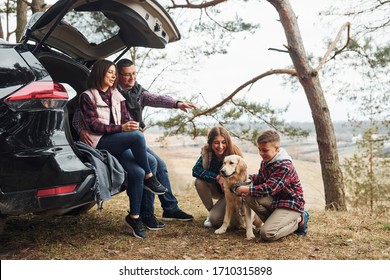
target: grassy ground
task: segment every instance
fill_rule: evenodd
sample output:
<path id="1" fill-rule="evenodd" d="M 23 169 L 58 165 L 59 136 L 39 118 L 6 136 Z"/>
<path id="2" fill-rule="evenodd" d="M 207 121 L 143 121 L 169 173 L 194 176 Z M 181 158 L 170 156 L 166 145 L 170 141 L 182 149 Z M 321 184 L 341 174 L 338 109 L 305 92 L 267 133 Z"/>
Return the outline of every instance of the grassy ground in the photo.
<path id="1" fill-rule="evenodd" d="M 265 243 L 258 240 L 246 241 L 244 230 L 229 230 L 225 235 L 215 235 L 214 230 L 203 227 L 203 223 L 206 217 L 206 212 L 194 188 L 191 168 L 199 156 L 200 147 L 184 147 L 177 146 L 169 148 L 153 148 L 166 161 L 176 196 L 182 209 L 196 216 L 193 222 L 166 222 L 166 229 L 159 231 L 148 231 L 149 238 L 142 240 L 132 237 L 123 221 L 128 209 L 128 200 L 125 193 L 116 196 L 104 204 L 104 211 L 90 210 L 87 214 L 76 217 L 69 216 L 59 217 L 42 217 L 29 215 L 9 218 L 6 225 L 4 234 L 0 237 L 0 259 L 5 260 L 57 259 L 64 260 L 158 260 L 162 259 L 183 260 L 248 260 L 287 260 L 390 260 L 390 211 L 378 213 L 352 211 L 346 212 L 325 212 L 323 186 L 319 163 L 300 161 L 293 161 L 303 185 L 307 209 L 310 213 L 309 234 L 304 238 L 292 235 L 273 243 Z M 251 173 L 256 172 L 259 165 L 259 155 L 255 153 L 244 155 Z M 156 215 L 161 218 L 161 208 L 156 200 Z M 174 143 L 179 143 L 177 139 Z"/>
<path id="2" fill-rule="evenodd" d="M 180 260 L 256 259 L 271 260 L 382 260 L 390 260 L 390 213 L 365 213 L 353 211 L 345 212 L 327 212 L 316 209 L 310 210 L 309 234 L 305 238 L 292 235 L 273 243 L 265 243 L 258 240 L 246 241 L 244 230 L 229 230 L 225 235 L 215 235 L 212 229 L 203 228 L 203 222 L 206 214 L 194 190 L 189 188 L 186 194 L 177 194 L 182 209 L 190 211 L 196 218 L 191 222 L 167 222 L 166 229 L 158 231 L 148 231 L 149 238 L 142 240 L 132 237 L 123 222 L 128 203 L 127 196 L 123 193 L 113 198 L 104 205 L 103 211 L 90 210 L 87 214 L 76 217 L 68 216 L 51 218 L 49 217 L 29 216 L 12 217 L 8 219 L 4 234 L 0 240 L 0 256 L 2 260 L 22 259 L 27 260 L 34 259 L 47 260 L 51 259 L 72 260 L 100 260 L 104 259 L 121 260 L 165 259 Z M 156 203 L 156 216 L 161 217 L 161 208 Z"/>

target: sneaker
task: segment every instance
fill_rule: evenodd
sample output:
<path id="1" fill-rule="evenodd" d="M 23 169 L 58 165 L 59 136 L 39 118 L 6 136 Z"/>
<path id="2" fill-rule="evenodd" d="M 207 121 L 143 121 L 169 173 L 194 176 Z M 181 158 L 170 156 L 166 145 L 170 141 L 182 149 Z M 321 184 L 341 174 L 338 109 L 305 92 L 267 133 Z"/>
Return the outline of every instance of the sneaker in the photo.
<path id="1" fill-rule="evenodd" d="M 164 211 L 163 214 L 162 219 L 165 221 L 175 221 L 173 220 L 180 221 L 191 221 L 193 220 L 193 216 L 189 214 L 188 214 L 183 211 L 179 209 L 179 210 L 172 212 L 168 211 Z"/>
<path id="2" fill-rule="evenodd" d="M 305 210 L 301 217 L 303 217 L 302 218 L 298 225 L 298 228 L 294 233 L 298 235 L 305 236 L 306 236 L 307 232 L 308 232 L 308 228 L 307 224 L 309 220 L 309 215 L 307 211 Z"/>
<path id="3" fill-rule="evenodd" d="M 204 226 L 208 228 L 211 228 L 212 226 L 211 222 L 208 216 L 204 223 Z"/>
<path id="4" fill-rule="evenodd" d="M 157 195 L 161 195 L 165 193 L 168 190 L 155 178 L 157 177 L 153 176 L 149 178 L 144 180 L 144 188 Z"/>
<path id="5" fill-rule="evenodd" d="M 131 228 L 133 236 L 137 237 L 135 238 L 140 238 L 142 239 L 147 237 L 147 234 L 144 227 L 143 228 L 142 220 L 140 217 L 136 219 L 131 218 L 129 214 L 125 218 L 125 223 Z"/>
<path id="6" fill-rule="evenodd" d="M 153 215 L 149 217 L 143 217 L 142 220 L 143 224 L 145 225 L 147 229 L 152 230 L 160 230 L 165 228 L 165 224 L 157 220 L 158 219 L 154 216 L 156 215 Z"/>

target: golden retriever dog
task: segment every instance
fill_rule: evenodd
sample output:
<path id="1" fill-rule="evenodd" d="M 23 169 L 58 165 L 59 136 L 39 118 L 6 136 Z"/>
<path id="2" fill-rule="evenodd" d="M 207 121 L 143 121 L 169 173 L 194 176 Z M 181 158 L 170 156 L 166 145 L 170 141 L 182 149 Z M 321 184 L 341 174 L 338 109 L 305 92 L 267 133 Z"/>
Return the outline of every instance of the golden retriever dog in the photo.
<path id="1" fill-rule="evenodd" d="M 222 166 L 220 170 L 220 174 L 224 179 L 224 183 L 223 185 L 226 203 L 226 206 L 223 224 L 220 228 L 215 231 L 216 234 L 221 234 L 225 233 L 227 229 L 231 222 L 232 218 L 235 213 L 240 213 L 240 207 L 243 206 L 245 213 L 245 217 L 246 239 L 250 240 L 254 238 L 253 227 L 254 213 L 245 203 L 241 206 L 241 197 L 233 193 L 234 185 L 238 183 L 244 183 L 247 179 L 247 165 L 242 157 L 235 155 L 225 156 Z"/>

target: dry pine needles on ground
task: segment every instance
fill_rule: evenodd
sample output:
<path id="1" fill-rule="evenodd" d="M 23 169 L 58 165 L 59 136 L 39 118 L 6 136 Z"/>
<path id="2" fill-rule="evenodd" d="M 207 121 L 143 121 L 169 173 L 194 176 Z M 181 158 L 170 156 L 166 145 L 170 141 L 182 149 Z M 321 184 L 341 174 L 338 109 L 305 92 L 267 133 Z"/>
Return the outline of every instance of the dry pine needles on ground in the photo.
<path id="1" fill-rule="evenodd" d="M 356 211 L 340 212 L 317 210 L 310 210 L 309 234 L 305 237 L 292 235 L 272 243 L 265 243 L 258 240 L 246 241 L 244 230 L 229 230 L 225 235 L 215 235 L 213 229 L 203 227 L 203 222 L 207 215 L 194 190 L 188 190 L 185 195 L 177 195 L 182 209 L 190 211 L 196 218 L 191 222 L 167 222 L 166 229 L 158 231 L 149 231 L 149 238 L 142 240 L 132 237 L 123 222 L 126 213 L 125 206 L 128 202 L 126 195 L 122 193 L 105 204 L 102 211 L 92 210 L 86 214 L 76 217 L 70 216 L 56 217 L 22 216 L 9 218 L 1 242 L 0 256 L 2 260 L 23 259 L 99 260 L 103 259 L 144 260 L 158 260 L 162 259 L 185 260 L 251 259 L 274 260 L 390 260 L 390 225 L 389 213 L 368 214 Z M 156 199 L 156 215 L 161 218 L 161 211 Z"/>

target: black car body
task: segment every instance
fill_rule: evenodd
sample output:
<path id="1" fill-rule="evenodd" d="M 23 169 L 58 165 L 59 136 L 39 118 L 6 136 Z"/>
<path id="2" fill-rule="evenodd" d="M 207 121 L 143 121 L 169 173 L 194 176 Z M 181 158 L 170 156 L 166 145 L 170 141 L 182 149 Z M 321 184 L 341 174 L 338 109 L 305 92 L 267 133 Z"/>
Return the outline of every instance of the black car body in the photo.
<path id="1" fill-rule="evenodd" d="M 84 91 L 89 68 L 97 59 L 105 58 L 134 46 L 141 46 L 149 48 L 164 48 L 166 44 L 180 39 L 180 35 L 175 25 L 164 9 L 154 0 L 139 1 L 135 0 L 87 0 L 65 0 L 56 2 L 46 13 L 34 14 L 31 19 L 21 43 L 15 44 L 0 43 L 0 217 L 30 213 L 58 215 L 83 212 L 94 205 L 94 194 L 92 190 L 95 178 L 94 172 L 84 164 L 84 159 L 73 143 L 77 136 L 71 128 L 70 121 L 80 93 Z M 77 94 L 70 100 L 64 85 L 73 90 Z"/>

